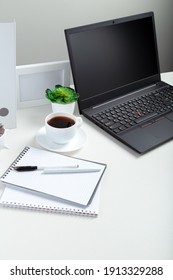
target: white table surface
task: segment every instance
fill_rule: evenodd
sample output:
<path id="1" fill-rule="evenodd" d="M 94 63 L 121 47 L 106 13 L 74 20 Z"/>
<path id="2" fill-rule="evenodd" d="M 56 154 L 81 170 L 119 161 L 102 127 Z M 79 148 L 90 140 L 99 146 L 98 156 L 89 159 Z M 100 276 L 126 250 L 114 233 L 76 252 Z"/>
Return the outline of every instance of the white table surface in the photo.
<path id="1" fill-rule="evenodd" d="M 82 149 L 72 153 L 70 155 L 106 163 L 107 169 L 101 181 L 100 211 L 97 218 L 93 218 L 59 214 L 50 214 L 27 210 L 0 208 L 0 259 L 69 259 L 159 259 L 173 259 L 173 140 L 142 156 L 138 155 L 84 118 L 83 128 L 88 136 L 88 141 Z M 37 132 L 44 124 L 44 118 L 51 110 L 50 105 L 17 110 L 17 128 L 7 132 L 7 142 L 9 149 L 0 150 L 0 176 L 27 144 L 38 148 L 35 138 Z M 173 71 L 162 75 L 164 80 L 173 84 Z M 3 189 L 1 184 L 0 190 L 1 194 Z"/>

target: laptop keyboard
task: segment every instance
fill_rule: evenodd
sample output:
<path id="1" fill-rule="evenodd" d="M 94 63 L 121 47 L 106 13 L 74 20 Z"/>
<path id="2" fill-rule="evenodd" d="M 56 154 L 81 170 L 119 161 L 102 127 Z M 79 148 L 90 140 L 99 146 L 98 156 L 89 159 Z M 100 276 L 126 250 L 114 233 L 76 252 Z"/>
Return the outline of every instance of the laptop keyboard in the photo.
<path id="1" fill-rule="evenodd" d="M 163 115 L 173 110 L 173 86 L 167 86 L 163 88 L 149 93 L 148 93 L 143 96 L 138 97 L 134 99 L 110 108 L 96 114 L 92 116 L 99 125 L 99 123 L 106 127 L 110 130 L 117 134 L 142 123 L 149 120 L 154 117 L 158 117 Z"/>

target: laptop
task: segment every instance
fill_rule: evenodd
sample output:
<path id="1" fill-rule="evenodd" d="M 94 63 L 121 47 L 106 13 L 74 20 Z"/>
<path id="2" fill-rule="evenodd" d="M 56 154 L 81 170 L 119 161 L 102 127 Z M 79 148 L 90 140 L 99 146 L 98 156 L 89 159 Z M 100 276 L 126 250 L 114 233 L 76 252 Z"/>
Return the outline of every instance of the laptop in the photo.
<path id="1" fill-rule="evenodd" d="M 108 133 L 138 153 L 143 154 L 157 147 L 173 138 L 173 87 L 161 81 L 154 17 L 154 12 L 150 12 L 141 14 L 87 25 L 64 30 L 75 89 L 80 95 L 78 103 L 80 113 Z"/>

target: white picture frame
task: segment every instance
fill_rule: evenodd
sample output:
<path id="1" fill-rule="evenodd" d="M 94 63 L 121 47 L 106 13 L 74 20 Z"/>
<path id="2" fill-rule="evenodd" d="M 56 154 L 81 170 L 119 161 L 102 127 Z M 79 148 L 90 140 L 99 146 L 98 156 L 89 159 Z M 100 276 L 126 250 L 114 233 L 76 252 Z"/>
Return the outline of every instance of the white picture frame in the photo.
<path id="1" fill-rule="evenodd" d="M 60 61 L 43 63 L 26 65 L 16 66 L 17 92 L 17 108 L 21 108 L 28 107 L 43 105 L 50 103 L 50 102 L 45 96 L 45 92 L 47 88 L 53 89 L 55 85 L 59 84 L 65 86 L 70 86 L 70 64 L 68 60 L 63 60 L 65 61 Z"/>

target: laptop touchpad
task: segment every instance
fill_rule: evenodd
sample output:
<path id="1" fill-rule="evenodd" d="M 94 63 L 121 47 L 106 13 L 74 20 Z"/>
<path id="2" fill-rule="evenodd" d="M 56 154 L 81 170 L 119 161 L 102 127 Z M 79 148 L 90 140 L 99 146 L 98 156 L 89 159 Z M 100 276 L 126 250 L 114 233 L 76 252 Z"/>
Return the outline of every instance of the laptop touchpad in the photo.
<path id="1" fill-rule="evenodd" d="M 162 141 L 156 137 L 146 130 L 146 128 L 137 127 L 137 128 L 122 134 L 120 137 L 126 144 L 133 148 L 137 151 L 141 153 L 143 153 L 151 149 L 156 145 L 157 145 Z"/>
<path id="2" fill-rule="evenodd" d="M 172 122 L 166 118 L 164 118 L 157 121 L 151 125 L 145 128 L 148 132 L 157 137 L 163 141 L 168 140 L 173 137 L 173 122 Z"/>
<path id="3" fill-rule="evenodd" d="M 130 146 L 134 148 L 136 150 L 141 153 L 145 152 L 160 144 L 169 139 L 173 138 L 173 122 L 172 122 L 165 118 L 163 118 L 152 124 L 146 127 L 138 127 L 132 130 L 121 135 L 121 139 Z"/>

